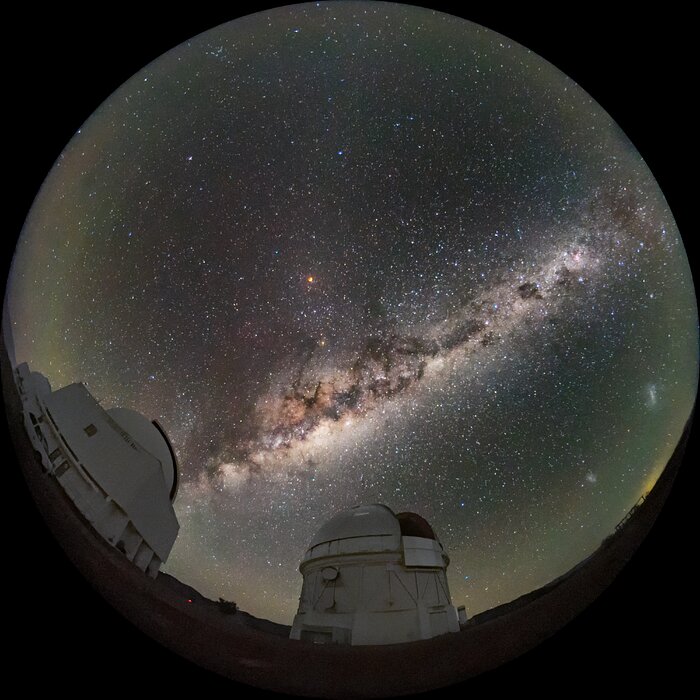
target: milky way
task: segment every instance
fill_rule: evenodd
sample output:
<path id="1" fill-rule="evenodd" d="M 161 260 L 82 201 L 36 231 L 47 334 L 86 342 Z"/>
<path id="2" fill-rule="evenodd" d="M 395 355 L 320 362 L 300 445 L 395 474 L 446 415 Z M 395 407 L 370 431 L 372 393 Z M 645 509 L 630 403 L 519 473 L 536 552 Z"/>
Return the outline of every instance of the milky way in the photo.
<path id="1" fill-rule="evenodd" d="M 373 329 L 374 333 L 360 338 L 360 347 L 341 354 L 323 352 L 328 342 L 325 338 L 310 342 L 307 352 L 301 354 L 298 366 L 294 365 L 293 381 L 287 389 L 264 396 L 252 417 L 253 438 L 242 443 L 235 462 L 222 464 L 229 479 L 236 470 L 241 478 L 252 477 L 292 453 L 287 468 L 296 468 L 305 463 L 299 460 L 298 449 L 313 440 L 317 433 L 324 430 L 354 428 L 357 420 L 374 411 L 382 410 L 392 399 L 410 391 L 415 383 L 435 382 L 454 373 L 475 373 L 470 366 L 479 361 L 479 350 L 494 343 L 507 343 L 519 330 L 534 334 L 541 323 L 554 323 L 571 299 L 590 297 L 590 288 L 596 281 L 601 256 L 610 253 L 599 248 L 589 249 L 582 243 L 573 242 L 569 248 L 557 251 L 537 265 L 511 267 L 504 271 L 506 279 L 493 284 L 477 294 L 470 293 L 458 303 L 452 300 L 443 309 L 433 302 L 424 310 L 430 320 L 412 325 L 413 334 L 401 333 L 395 325 L 385 324 Z M 313 367 L 316 354 L 324 354 L 319 367 Z M 317 282 L 311 275 L 306 282 L 311 285 Z M 451 372 L 439 371 L 447 363 Z"/>
<path id="2" fill-rule="evenodd" d="M 181 531 L 165 570 L 210 596 L 231 599 L 250 612 L 288 623 L 295 611 L 301 580 L 296 566 L 315 531 L 333 513 L 359 503 L 383 502 L 398 511 L 417 511 L 431 522 L 452 559 L 447 573 L 454 601 L 473 614 L 541 586 L 590 554 L 659 475 L 691 413 L 697 381 L 697 313 L 688 263 L 676 225 L 659 188 L 637 151 L 605 112 L 568 77 L 511 40 L 458 18 L 397 4 L 331 3 L 269 10 L 216 28 L 177 47 L 134 76 L 94 113 L 64 150 L 34 203 L 20 238 L 9 286 L 17 355 L 59 386 L 82 380 L 105 406 L 129 406 L 160 420 L 178 450 L 182 481 L 176 504 Z"/>

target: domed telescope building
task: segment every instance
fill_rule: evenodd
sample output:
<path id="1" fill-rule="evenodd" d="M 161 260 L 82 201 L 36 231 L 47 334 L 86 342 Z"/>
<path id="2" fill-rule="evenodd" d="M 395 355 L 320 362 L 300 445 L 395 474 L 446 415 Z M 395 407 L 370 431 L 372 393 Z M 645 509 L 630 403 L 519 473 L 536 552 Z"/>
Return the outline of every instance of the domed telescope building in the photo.
<path id="1" fill-rule="evenodd" d="M 446 574 L 449 558 L 428 522 L 416 513 L 395 513 L 386 505 L 375 504 L 355 507 L 332 518 L 320 528 L 310 543 L 299 567 L 303 580 L 299 606 L 290 634 L 291 639 L 354 645 L 391 644 L 427 639 L 460 629 L 460 621 L 466 621 L 463 607 L 458 610 L 452 605 Z"/>
<path id="2" fill-rule="evenodd" d="M 47 378 L 22 363 L 15 370 L 15 381 L 22 402 L 24 425 L 45 470 L 57 481 L 84 518 L 101 537 L 121 552 L 140 569 L 152 577 L 156 576 L 161 564 L 166 561 L 179 531 L 179 526 L 173 507 L 178 485 L 178 467 L 175 453 L 165 432 L 158 423 L 131 409 L 119 408 L 103 409 L 82 383 L 74 383 L 53 391 Z"/>

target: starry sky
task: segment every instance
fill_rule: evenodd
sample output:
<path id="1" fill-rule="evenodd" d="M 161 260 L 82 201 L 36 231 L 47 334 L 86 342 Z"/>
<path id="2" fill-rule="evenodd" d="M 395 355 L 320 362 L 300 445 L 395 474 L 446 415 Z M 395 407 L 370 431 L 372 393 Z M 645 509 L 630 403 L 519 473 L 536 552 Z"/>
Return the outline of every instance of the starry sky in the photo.
<path id="1" fill-rule="evenodd" d="M 659 187 L 636 150 L 608 115 L 578 86 L 544 60 L 501 35 L 456 17 L 402 5 L 351 2 L 300 5 L 262 12 L 218 27 L 180 45 L 132 77 L 90 117 L 59 157 L 31 209 L 19 241 L 8 288 L 18 356 L 59 386 L 82 380 L 104 406 L 128 406 L 162 421 L 179 455 L 182 482 L 175 506 L 182 530 L 164 569 L 210 597 L 236 600 L 245 611 L 291 623 L 301 585 L 298 563 L 315 530 L 336 511 L 361 503 L 384 502 L 397 511 L 414 510 L 429 519 L 451 558 L 448 576 L 454 603 L 475 614 L 545 584 L 591 553 L 658 476 L 677 442 L 695 399 L 698 361 L 697 312 L 690 271 L 677 228 Z"/>

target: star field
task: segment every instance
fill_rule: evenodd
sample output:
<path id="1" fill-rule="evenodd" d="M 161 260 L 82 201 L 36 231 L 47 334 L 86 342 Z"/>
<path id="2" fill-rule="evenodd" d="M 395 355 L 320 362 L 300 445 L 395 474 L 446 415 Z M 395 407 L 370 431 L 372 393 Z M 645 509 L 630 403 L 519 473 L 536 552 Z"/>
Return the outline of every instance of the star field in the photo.
<path id="1" fill-rule="evenodd" d="M 606 113 L 579 87 L 540 58 L 499 35 L 457 18 L 406 6 L 350 2 L 312 4 L 268 11 L 223 25 L 180 45 L 133 77 L 93 114 L 62 153 L 28 216 L 11 273 L 10 298 L 18 359 L 47 375 L 55 387 L 82 380 L 103 404 L 130 406 L 162 421 L 179 455 L 183 481 L 175 504 L 181 531 L 165 570 L 212 597 L 225 596 L 252 613 L 289 623 L 295 611 L 301 580 L 296 567 L 313 532 L 335 511 L 368 501 L 419 512 L 433 525 L 451 558 L 448 574 L 453 600 L 474 614 L 541 586 L 590 554 L 657 477 L 675 446 L 693 404 L 697 379 L 697 316 L 690 272 L 678 231 L 662 194 L 640 156 Z"/>

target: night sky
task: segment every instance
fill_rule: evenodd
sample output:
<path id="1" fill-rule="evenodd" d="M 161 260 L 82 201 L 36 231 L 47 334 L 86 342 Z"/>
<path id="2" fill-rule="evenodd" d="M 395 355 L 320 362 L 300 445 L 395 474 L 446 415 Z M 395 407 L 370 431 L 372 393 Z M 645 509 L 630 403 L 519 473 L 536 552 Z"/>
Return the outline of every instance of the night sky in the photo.
<path id="1" fill-rule="evenodd" d="M 9 284 L 18 358 L 47 375 L 55 387 L 83 380 L 104 406 L 127 405 L 162 421 L 179 455 L 183 479 L 176 503 L 181 532 L 165 570 L 210 596 L 232 599 L 254 614 L 290 623 L 301 587 L 298 562 L 315 530 L 337 510 L 371 501 L 418 512 L 431 522 L 452 559 L 448 572 L 453 601 L 473 614 L 545 584 L 592 552 L 660 473 L 690 413 L 697 385 L 697 315 L 689 268 L 672 215 L 653 177 L 623 133 L 591 98 L 550 64 L 498 34 L 453 17 L 400 5 L 345 3 L 298 6 L 261 13 L 212 30 L 178 47 L 133 77 L 90 118 L 59 158 L 26 220 Z"/>

